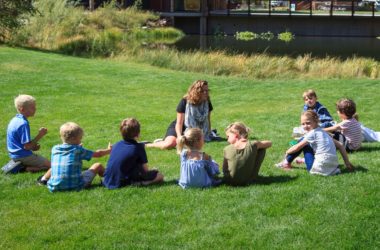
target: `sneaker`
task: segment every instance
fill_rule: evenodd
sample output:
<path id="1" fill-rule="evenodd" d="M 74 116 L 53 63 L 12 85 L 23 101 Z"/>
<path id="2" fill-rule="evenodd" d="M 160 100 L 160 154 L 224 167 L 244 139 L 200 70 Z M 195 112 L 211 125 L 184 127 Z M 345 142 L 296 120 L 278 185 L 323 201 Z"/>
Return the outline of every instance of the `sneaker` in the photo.
<path id="1" fill-rule="evenodd" d="M 42 175 L 38 177 L 37 180 L 37 184 L 41 186 L 46 186 L 48 181 L 46 180 L 42 180 L 42 179 L 44 175 Z"/>
<path id="2" fill-rule="evenodd" d="M 11 173 L 16 173 L 21 172 L 24 167 L 21 163 L 20 161 L 14 161 L 12 158 L 8 163 L 1 168 L 4 174 Z"/>
<path id="3" fill-rule="evenodd" d="M 282 162 L 275 164 L 276 167 L 288 170 L 292 168 L 290 167 L 292 167 L 290 163 L 289 163 L 285 160 L 282 161 Z"/>
<path id="4" fill-rule="evenodd" d="M 296 163 L 299 164 L 304 164 L 305 162 L 305 158 L 297 157 L 295 160 Z"/>
<path id="5" fill-rule="evenodd" d="M 159 139 L 156 139 L 152 142 L 155 143 L 160 142 L 164 140 L 161 138 L 157 138 Z"/>

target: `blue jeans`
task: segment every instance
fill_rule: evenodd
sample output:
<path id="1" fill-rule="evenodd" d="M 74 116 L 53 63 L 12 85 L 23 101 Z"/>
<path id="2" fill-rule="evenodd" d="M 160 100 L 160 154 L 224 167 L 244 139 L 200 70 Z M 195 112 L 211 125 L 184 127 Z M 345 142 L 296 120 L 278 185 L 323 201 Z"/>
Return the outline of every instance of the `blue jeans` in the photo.
<path id="1" fill-rule="evenodd" d="M 300 151 L 290 154 L 289 153 L 286 157 L 287 162 L 291 163 L 292 162 L 293 162 L 295 158 L 301 154 L 302 151 L 304 154 L 305 162 L 307 170 L 308 171 L 310 171 L 312 167 L 314 160 L 314 152 L 310 145 L 308 143 L 307 145 L 303 147 Z M 298 142 L 302 141 L 303 139 L 302 137 Z"/>

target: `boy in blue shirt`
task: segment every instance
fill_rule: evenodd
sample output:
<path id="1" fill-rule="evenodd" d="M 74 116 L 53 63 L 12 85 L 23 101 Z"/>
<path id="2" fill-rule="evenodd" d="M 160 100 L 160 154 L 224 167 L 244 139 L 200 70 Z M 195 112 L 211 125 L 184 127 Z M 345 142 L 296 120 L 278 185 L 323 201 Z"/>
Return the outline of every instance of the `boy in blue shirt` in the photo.
<path id="1" fill-rule="evenodd" d="M 330 127 L 334 125 L 333 119 L 328 111 L 326 107 L 325 107 L 317 101 L 317 95 L 315 91 L 311 89 L 309 89 L 303 93 L 303 98 L 305 103 L 303 109 L 303 111 L 312 110 L 317 113 L 320 122 L 319 126 L 323 128 L 325 128 Z"/>
<path id="2" fill-rule="evenodd" d="M 111 150 L 111 146 L 110 143 L 107 149 L 100 149 L 93 152 L 82 147 L 81 142 L 84 133 L 81 127 L 77 124 L 73 122 L 67 122 L 60 127 L 60 134 L 63 144 L 56 145 L 52 148 L 51 161 L 51 168 L 44 176 L 40 176 L 37 181 L 41 185 L 47 185 L 51 192 L 70 190 L 81 190 L 79 189 L 90 187 L 92 182 L 96 175 L 103 176 L 104 172 L 103 166 L 99 163 L 93 164 L 89 169 L 82 172 L 82 160 L 86 160 L 89 161 L 93 157 L 97 158 L 109 154 Z"/>
<path id="3" fill-rule="evenodd" d="M 140 123 L 134 118 L 127 118 L 122 121 L 120 127 L 120 131 L 123 138 L 124 139 L 114 144 L 107 165 L 105 172 L 103 183 L 108 189 L 114 189 L 132 184 L 140 184 L 145 186 L 148 185 L 162 182 L 164 180 L 164 176 L 156 170 L 149 170 L 145 148 L 143 143 L 138 143 L 137 140 L 140 134 Z"/>
<path id="4" fill-rule="evenodd" d="M 43 127 L 40 128 L 37 136 L 33 139 L 31 138 L 28 118 L 33 117 L 36 111 L 36 102 L 35 98 L 29 95 L 20 95 L 15 98 L 14 102 L 15 106 L 19 113 L 9 122 L 7 130 L 7 147 L 11 161 L 20 162 L 24 166 L 26 171 L 34 172 L 50 169 L 50 161 L 39 155 L 33 153 L 33 151 L 38 151 L 40 148 L 38 141 L 46 135 L 47 129 Z"/>

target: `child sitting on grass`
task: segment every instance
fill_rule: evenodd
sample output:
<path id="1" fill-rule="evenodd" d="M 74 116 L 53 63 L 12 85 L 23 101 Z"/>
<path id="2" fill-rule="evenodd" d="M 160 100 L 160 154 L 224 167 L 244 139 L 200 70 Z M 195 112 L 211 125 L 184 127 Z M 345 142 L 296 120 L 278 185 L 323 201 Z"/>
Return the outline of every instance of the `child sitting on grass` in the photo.
<path id="1" fill-rule="evenodd" d="M 92 182 L 96 175 L 103 176 L 104 172 L 103 166 L 99 163 L 93 164 L 89 169 L 82 172 L 82 160 L 86 160 L 89 161 L 93 157 L 97 158 L 109 154 L 111 150 L 111 144 L 109 144 L 107 149 L 100 149 L 93 152 L 82 147 L 81 142 L 84 133 L 81 127 L 77 124 L 73 122 L 67 122 L 60 127 L 60 134 L 63 144 L 57 145 L 52 148 L 51 158 L 52 162 L 51 167 L 46 174 L 38 178 L 38 184 L 48 185 L 47 186 L 51 192 L 70 190 L 78 190 L 90 187 Z"/>
<path id="2" fill-rule="evenodd" d="M 309 89 L 303 93 L 304 104 L 303 111 L 312 110 L 316 112 L 319 118 L 319 122 L 320 122 L 319 126 L 323 128 L 325 128 L 330 127 L 334 125 L 333 119 L 326 107 L 325 107 L 316 100 L 318 100 L 316 92 L 312 89 Z"/>
<path id="3" fill-rule="evenodd" d="M 356 111 L 356 105 L 354 101 L 349 99 L 343 98 L 338 101 L 336 105 L 338 115 L 342 121 L 339 123 L 331 127 L 325 129 L 325 131 L 330 132 L 334 134 L 333 138 L 337 140 L 344 145 L 347 152 L 352 152 L 357 150 L 361 147 L 362 137 L 362 131 L 360 123 L 355 119 Z"/>
<path id="4" fill-rule="evenodd" d="M 316 112 L 308 110 L 301 115 L 301 124 L 306 133 L 301 141 L 287 150 L 286 153 L 286 157 L 283 162 L 275 165 L 285 169 L 291 169 L 291 163 L 303 150 L 307 169 L 312 174 L 317 174 L 325 176 L 339 174 L 340 170 L 338 167 L 338 158 L 336 154 L 336 146 L 339 150 L 344 160 L 346 167 L 351 171 L 353 168 L 349 160 L 345 149 L 342 144 L 335 140 L 318 125 L 319 120 Z"/>
<path id="5" fill-rule="evenodd" d="M 33 151 L 38 151 L 40 148 L 38 141 L 47 134 L 47 129 L 43 127 L 40 128 L 37 136 L 33 140 L 30 135 L 30 128 L 28 118 L 33 117 L 36 111 L 36 103 L 35 98 L 29 95 L 20 95 L 15 98 L 14 103 L 18 113 L 10 122 L 7 129 L 7 148 L 11 159 L 15 162 L 20 162 L 24 166 L 26 171 L 34 172 L 50 169 L 50 161 L 39 155 L 33 153 Z"/>
<path id="6" fill-rule="evenodd" d="M 232 185 L 247 185 L 257 180 L 260 168 L 265 156 L 266 149 L 272 146 L 272 141 L 249 141 L 248 136 L 250 129 L 240 122 L 236 122 L 229 125 L 226 129 L 227 140 L 231 145 L 224 148 L 224 154 L 223 171 L 224 175 L 223 182 Z"/>
<path id="7" fill-rule="evenodd" d="M 183 135 L 179 137 L 177 145 L 177 152 L 180 156 L 181 165 L 180 174 L 179 184 L 182 188 L 199 187 L 201 188 L 214 186 L 220 183 L 216 176 L 219 174 L 219 169 L 218 165 L 210 158 L 212 157 L 201 151 L 204 144 L 204 138 L 202 130 L 198 128 L 189 128 Z"/>
<path id="8" fill-rule="evenodd" d="M 120 132 L 123 138 L 123 139 L 115 144 L 112 149 L 105 173 L 103 183 L 107 188 L 112 189 L 120 188 L 121 187 L 132 184 L 144 186 L 163 182 L 164 176 L 156 170 L 149 170 L 148 162 L 144 143 L 138 143 L 137 140 L 140 135 L 140 123 L 134 118 L 127 118 L 122 121 L 120 125 Z"/>

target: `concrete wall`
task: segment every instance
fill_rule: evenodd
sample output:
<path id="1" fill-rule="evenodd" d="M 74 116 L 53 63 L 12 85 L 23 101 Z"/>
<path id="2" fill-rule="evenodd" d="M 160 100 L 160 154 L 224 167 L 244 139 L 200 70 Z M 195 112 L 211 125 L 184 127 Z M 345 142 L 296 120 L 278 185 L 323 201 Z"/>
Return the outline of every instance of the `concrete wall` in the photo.
<path id="1" fill-rule="evenodd" d="M 298 36 L 333 36 L 356 37 L 376 37 L 380 36 L 380 18 L 364 17 L 357 17 L 353 18 L 348 16 L 344 17 L 314 16 L 263 16 L 234 16 L 211 16 L 207 17 L 207 32 L 210 36 L 216 32 L 221 31 L 229 35 L 233 35 L 237 31 L 251 31 L 256 33 L 260 33 L 270 31 L 274 33 L 279 33 L 287 30 Z M 199 18 L 193 17 L 175 17 L 174 25 L 188 34 L 200 34 L 200 23 Z"/>

